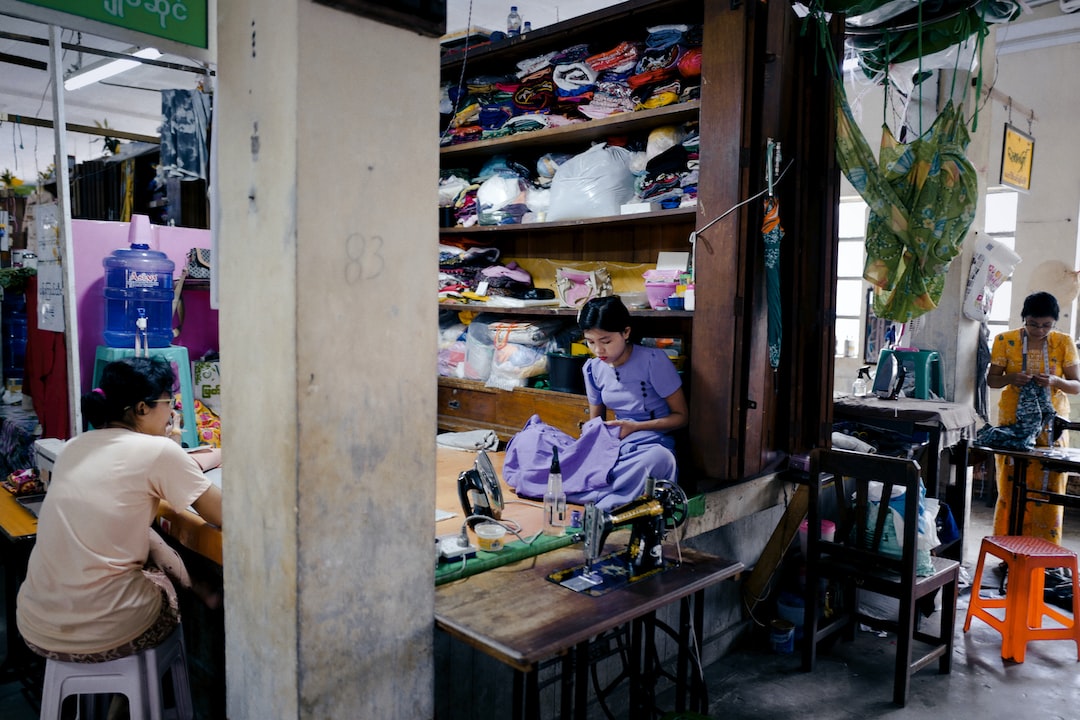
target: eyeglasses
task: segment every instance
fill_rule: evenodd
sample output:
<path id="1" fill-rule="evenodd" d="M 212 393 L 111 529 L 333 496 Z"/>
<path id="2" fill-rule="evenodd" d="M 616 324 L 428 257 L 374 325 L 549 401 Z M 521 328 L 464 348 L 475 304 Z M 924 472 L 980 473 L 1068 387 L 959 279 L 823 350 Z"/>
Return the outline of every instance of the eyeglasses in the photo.
<path id="1" fill-rule="evenodd" d="M 155 400 L 147 401 L 149 405 L 149 403 L 155 404 L 160 403 L 171 403 L 171 409 L 175 411 L 177 409 L 173 398 L 169 398 L 160 398 Z"/>
<path id="2" fill-rule="evenodd" d="M 1025 322 L 1025 328 L 1032 330 L 1048 330 L 1053 328 L 1056 322 L 1049 322 L 1038 324 L 1037 323 Z"/>

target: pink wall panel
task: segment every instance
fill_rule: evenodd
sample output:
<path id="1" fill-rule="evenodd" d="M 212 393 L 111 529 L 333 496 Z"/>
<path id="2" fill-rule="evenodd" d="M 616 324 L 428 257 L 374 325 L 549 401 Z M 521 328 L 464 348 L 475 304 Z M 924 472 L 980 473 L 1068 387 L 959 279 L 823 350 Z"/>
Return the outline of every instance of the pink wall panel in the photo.
<path id="1" fill-rule="evenodd" d="M 103 259 L 115 250 L 128 247 L 129 223 L 119 222 L 72 220 L 72 240 L 74 251 L 82 394 L 89 391 L 96 347 L 103 344 L 104 316 L 103 290 L 104 286 Z M 184 291 L 185 319 L 181 333 L 173 344 L 187 347 L 191 358 L 196 359 L 211 350 L 218 351 L 218 311 L 209 307 L 209 290 L 194 289 Z M 151 248 L 165 253 L 176 265 L 176 276 L 186 262 L 188 251 L 192 247 L 210 248 L 210 234 L 209 230 L 151 225 L 149 244 Z"/>

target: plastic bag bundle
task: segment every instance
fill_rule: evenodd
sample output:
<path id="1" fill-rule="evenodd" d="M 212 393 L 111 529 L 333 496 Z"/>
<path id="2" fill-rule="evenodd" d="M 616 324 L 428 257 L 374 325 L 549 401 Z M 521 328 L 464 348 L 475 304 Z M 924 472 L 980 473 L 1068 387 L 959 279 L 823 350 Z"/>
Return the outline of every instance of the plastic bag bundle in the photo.
<path id="1" fill-rule="evenodd" d="M 940 545 L 936 524 L 938 505 L 934 503 L 931 511 L 928 507 L 924 488 L 920 482 L 917 528 L 916 574 L 921 577 L 933 574 L 934 568 L 930 557 L 932 549 Z M 902 554 L 904 526 L 904 498 L 907 491 L 903 488 L 893 486 L 890 499 L 885 507 L 889 513 L 885 521 L 881 551 L 898 559 Z M 869 498 L 872 503 L 872 510 L 867 515 L 867 533 L 874 533 L 877 521 L 877 513 L 881 511 L 881 504 L 884 487 L 882 483 L 872 482 L 869 488 Z"/>
<path id="2" fill-rule="evenodd" d="M 459 340 L 439 348 L 437 355 L 438 369 L 438 374 L 443 377 L 450 377 L 461 378 L 465 377 L 465 365 L 467 349 L 467 341 Z"/>
<path id="3" fill-rule="evenodd" d="M 1021 261 L 1021 257 L 1005 245 L 986 238 L 978 244 L 972 259 L 963 307 L 963 314 L 970 319 L 983 322 L 988 320 L 995 292 L 1011 275 L 1016 265 Z"/>
<path id="4" fill-rule="evenodd" d="M 596 145 L 588 150 L 564 162 L 558 169 L 551 183 L 550 208 L 547 215 L 547 221 L 570 220 L 619 215 L 621 206 L 634 198 L 634 177 L 629 166 L 631 152 L 621 147 Z"/>
<path id="5" fill-rule="evenodd" d="M 525 386 L 527 378 L 547 373 L 547 346 L 529 346 L 509 343 L 495 349 L 490 373 L 486 385 L 506 389 Z"/>

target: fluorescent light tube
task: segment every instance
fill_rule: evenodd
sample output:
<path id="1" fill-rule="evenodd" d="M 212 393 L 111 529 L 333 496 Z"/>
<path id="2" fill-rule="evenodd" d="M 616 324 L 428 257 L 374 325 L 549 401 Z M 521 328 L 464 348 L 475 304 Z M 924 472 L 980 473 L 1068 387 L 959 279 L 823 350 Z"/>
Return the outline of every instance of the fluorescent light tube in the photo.
<path id="1" fill-rule="evenodd" d="M 85 87 L 133 68 L 140 64 L 137 60 L 117 59 L 93 64 L 74 73 L 65 80 L 64 86 L 66 90 L 71 91 Z M 131 54 L 135 57 L 146 59 L 157 59 L 163 54 L 155 48 L 145 48 Z"/>

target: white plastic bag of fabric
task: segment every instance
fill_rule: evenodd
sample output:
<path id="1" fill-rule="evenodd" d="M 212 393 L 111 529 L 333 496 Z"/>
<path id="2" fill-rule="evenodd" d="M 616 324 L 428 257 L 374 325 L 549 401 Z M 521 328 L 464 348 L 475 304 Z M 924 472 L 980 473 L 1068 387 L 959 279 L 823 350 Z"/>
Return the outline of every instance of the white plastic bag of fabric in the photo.
<path id="1" fill-rule="evenodd" d="M 620 215 L 621 205 L 633 200 L 635 176 L 630 169 L 631 152 L 622 147 L 595 145 L 588 150 L 573 157 L 560 165 L 551 183 L 550 206 L 547 215 L 548 222 Z"/>
<path id="2" fill-rule="evenodd" d="M 477 191 L 477 200 L 480 211 L 499 210 L 516 201 L 524 193 L 525 185 L 517 175 L 494 175 L 481 183 Z"/>
<path id="3" fill-rule="evenodd" d="M 478 316 L 470 323 L 466 336 L 466 346 L 464 364 L 464 376 L 469 379 L 486 381 L 490 375 L 494 349 L 491 333 L 487 323 L 482 316 Z"/>
<path id="4" fill-rule="evenodd" d="M 932 549 L 940 545 L 936 525 L 936 514 L 939 507 L 936 502 L 932 504 L 932 515 L 925 494 L 925 490 L 920 481 L 917 526 L 916 575 L 923 577 L 933 574 L 934 568 L 930 558 Z M 884 533 L 880 549 L 883 554 L 898 558 L 902 556 L 905 517 L 903 511 L 906 488 L 893 486 L 891 492 L 891 496 L 885 506 L 888 512 L 884 526 Z M 867 515 L 866 526 L 867 533 L 874 533 L 878 515 L 880 511 L 884 487 L 882 483 L 874 481 L 869 484 L 869 497 L 871 508 Z"/>
<path id="5" fill-rule="evenodd" d="M 440 180 L 439 185 L 439 207 L 453 207 L 457 199 L 470 185 L 468 181 L 462 178 L 455 176 L 450 176 Z"/>
<path id="6" fill-rule="evenodd" d="M 443 377 L 463 378 L 465 374 L 465 368 L 467 349 L 467 342 L 463 340 L 458 340 L 438 349 L 438 374 Z"/>
<path id="7" fill-rule="evenodd" d="M 963 304 L 963 314 L 970 319 L 981 322 L 988 321 L 995 292 L 1011 276 L 1016 265 L 1021 261 L 1021 257 L 1005 245 L 985 238 L 976 246 L 969 273 L 969 277 Z"/>
<path id="8" fill-rule="evenodd" d="M 508 390 L 525 385 L 528 378 L 548 372 L 547 346 L 532 346 L 509 343 L 495 348 L 491 370 L 486 385 Z"/>

